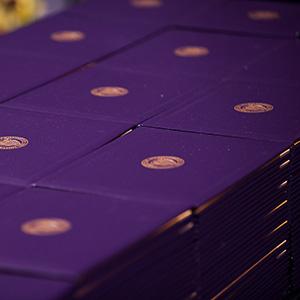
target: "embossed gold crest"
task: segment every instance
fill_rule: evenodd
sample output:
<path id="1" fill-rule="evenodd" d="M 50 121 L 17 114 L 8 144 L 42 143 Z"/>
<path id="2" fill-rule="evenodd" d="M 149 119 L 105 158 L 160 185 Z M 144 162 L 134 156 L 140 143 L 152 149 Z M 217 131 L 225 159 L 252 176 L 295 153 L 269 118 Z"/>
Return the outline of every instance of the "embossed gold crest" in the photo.
<path id="1" fill-rule="evenodd" d="M 75 42 L 83 40 L 85 38 L 85 34 L 83 32 L 79 31 L 59 31 L 51 34 L 51 38 L 53 41 L 60 42 Z"/>
<path id="2" fill-rule="evenodd" d="M 181 158 L 176 156 L 152 156 L 154 157 L 149 157 L 144 159 L 141 163 L 143 167 L 150 169 L 171 169 L 180 167 L 184 165 L 185 163 L 184 159 Z"/>
<path id="3" fill-rule="evenodd" d="M 209 52 L 208 48 L 199 46 L 185 46 L 174 49 L 174 53 L 175 55 L 181 57 L 198 57 L 205 56 L 209 54 Z"/>
<path id="4" fill-rule="evenodd" d="M 118 97 L 126 95 L 129 93 L 128 89 L 122 87 L 112 86 L 108 86 L 104 87 L 98 87 L 91 90 L 91 94 L 94 96 L 101 97 Z"/>
<path id="5" fill-rule="evenodd" d="M 43 236 L 52 235 L 56 235 L 61 234 L 70 230 L 71 228 L 71 223 L 68 221 L 64 219 L 54 218 L 43 218 L 41 219 L 37 219 L 31 220 L 22 224 L 21 229 L 25 234 L 32 235 Z"/>
<path id="6" fill-rule="evenodd" d="M 273 105 L 266 103 L 254 102 L 250 102 L 248 103 L 244 103 L 238 104 L 234 106 L 234 110 L 238 112 L 245 113 L 263 113 L 268 112 L 273 110 Z"/>
<path id="7" fill-rule="evenodd" d="M 12 136 L 3 136 L 1 137 L 0 138 L 0 150 L 9 150 L 18 149 L 26 146 L 30 143 L 29 142 L 26 138 L 22 137 Z"/>
<path id="8" fill-rule="evenodd" d="M 264 21 L 272 20 L 276 20 L 280 18 L 280 16 L 279 12 L 275 11 L 267 10 L 257 10 L 253 11 L 249 11 L 248 13 L 248 17 L 253 20 L 260 20 Z"/>
<path id="9" fill-rule="evenodd" d="M 142 8 L 151 8 L 160 7 L 162 5 L 162 1 L 160 0 L 130 0 L 131 4 L 135 7 Z"/>

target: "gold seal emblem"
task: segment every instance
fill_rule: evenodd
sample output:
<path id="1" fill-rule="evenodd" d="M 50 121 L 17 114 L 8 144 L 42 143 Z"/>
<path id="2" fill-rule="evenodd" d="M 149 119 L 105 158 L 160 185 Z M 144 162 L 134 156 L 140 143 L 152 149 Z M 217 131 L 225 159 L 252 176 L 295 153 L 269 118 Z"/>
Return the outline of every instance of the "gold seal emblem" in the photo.
<path id="1" fill-rule="evenodd" d="M 256 10 L 254 11 L 249 11 L 248 13 L 248 17 L 253 20 L 257 21 L 261 20 L 263 21 L 276 20 L 280 18 L 280 14 L 276 11 L 264 10 Z"/>
<path id="2" fill-rule="evenodd" d="M 174 49 L 174 53 L 175 55 L 181 57 L 195 57 L 206 56 L 210 53 L 209 52 L 208 48 L 199 46 L 185 46 Z"/>
<path id="3" fill-rule="evenodd" d="M 130 0 L 132 6 L 139 8 L 153 8 L 160 7 L 162 5 L 162 1 L 160 0 Z"/>
<path id="4" fill-rule="evenodd" d="M 51 34 L 51 38 L 53 41 L 60 42 L 75 42 L 83 40 L 85 38 L 85 34 L 83 32 L 79 31 L 59 31 Z"/>
<path id="5" fill-rule="evenodd" d="M 0 138 L 0 150 L 9 150 L 18 149 L 26 146 L 30 143 L 29 142 L 26 138 L 22 137 L 12 136 L 3 136 L 1 137 Z"/>
<path id="6" fill-rule="evenodd" d="M 61 234 L 70 230 L 72 226 L 70 222 L 64 219 L 52 218 L 48 218 L 44 219 L 37 219 L 31 220 L 22 224 L 21 227 L 22 232 L 29 235 L 45 236 L 50 235 L 56 235 Z"/>
<path id="7" fill-rule="evenodd" d="M 94 96 L 101 97 L 118 97 L 126 95 L 129 93 L 128 89 L 122 87 L 112 86 L 109 86 L 105 87 L 98 87 L 91 90 L 91 94 Z"/>
<path id="8" fill-rule="evenodd" d="M 273 110 L 273 105 L 265 103 L 254 102 L 250 102 L 248 103 L 244 103 L 238 104 L 234 106 L 234 110 L 238 112 L 245 113 L 263 113 L 268 112 Z"/>
<path id="9" fill-rule="evenodd" d="M 184 165 L 186 163 L 185 162 L 182 158 L 174 156 L 155 156 L 153 157 L 149 157 L 142 160 L 141 165 L 146 168 L 151 169 L 171 169 L 180 167 Z"/>

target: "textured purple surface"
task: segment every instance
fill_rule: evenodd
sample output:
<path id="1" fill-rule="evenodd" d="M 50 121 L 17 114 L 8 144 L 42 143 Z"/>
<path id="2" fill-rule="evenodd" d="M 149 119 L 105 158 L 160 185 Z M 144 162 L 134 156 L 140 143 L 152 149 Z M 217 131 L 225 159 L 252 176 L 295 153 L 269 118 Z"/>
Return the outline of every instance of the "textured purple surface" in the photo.
<path id="1" fill-rule="evenodd" d="M 174 25 L 190 26 L 197 28 L 203 28 L 234 31 L 239 32 L 258 34 L 263 34 L 272 36 L 293 37 L 300 28 L 300 23 L 299 16 L 300 10 L 299 5 L 288 3 L 262 2 L 258 1 L 212 0 L 205 1 L 193 0 L 179 1 L 181 0 L 168 0 L 160 1 L 161 5 L 156 7 L 148 8 L 139 8 L 132 6 L 130 1 L 111 0 L 101 1 L 94 0 L 74 7 L 70 9 L 70 13 L 97 19 L 117 19 L 125 24 L 130 22 L 156 24 L 161 26 Z M 254 20 L 249 18 L 248 13 L 252 11 L 273 11 L 279 14 L 280 18 L 272 20 Z"/>
<path id="2" fill-rule="evenodd" d="M 103 148 L 40 181 L 39 185 L 101 194 L 114 195 L 124 199 L 135 199 L 141 202 L 176 203 L 181 203 L 183 209 L 193 205 L 199 205 L 204 203 L 211 197 L 217 194 L 249 173 L 283 150 L 284 144 L 204 135 L 168 131 L 156 129 L 138 128 L 138 129 Z M 141 161 L 147 157 L 157 156 L 158 155 L 169 155 L 182 157 L 186 163 L 180 168 L 165 170 L 155 170 L 147 169 L 141 166 Z"/>
<path id="3" fill-rule="evenodd" d="M 121 53 L 103 62 L 104 65 L 113 66 L 130 70 L 141 71 L 154 74 L 167 74 L 169 78 L 181 74 L 194 75 L 215 80 L 225 78 L 240 70 L 242 66 L 258 59 L 283 43 L 282 41 L 244 36 L 235 36 L 222 34 L 180 31 L 181 30 L 171 30 L 160 35 L 142 44 Z M 205 56 L 195 57 L 179 57 L 174 54 L 174 50 L 184 46 L 198 46 L 208 48 L 209 54 Z"/>
<path id="4" fill-rule="evenodd" d="M 222 31 L 226 30 L 230 30 L 239 32 L 270 35 L 271 36 L 279 36 L 294 37 L 300 29 L 300 8 L 298 3 L 281 3 L 273 1 L 245 1 L 234 0 L 225 2 L 221 6 L 219 2 L 215 5 L 211 5 L 206 9 L 190 9 L 188 14 L 178 18 L 177 23 L 182 25 L 203 28 L 209 28 L 218 29 Z M 270 11 L 278 13 L 280 17 L 278 19 L 270 20 L 253 20 L 248 17 L 248 12 L 252 11 Z M 202 3 L 206 1 L 198 1 Z"/>
<path id="5" fill-rule="evenodd" d="M 77 157 L 107 142 L 121 133 L 128 129 L 129 125 L 116 123 L 96 121 L 90 120 L 30 112 L 1 108 L 0 111 L 0 118 L 1 136 L 17 136 L 26 138 L 30 141 L 27 146 L 19 149 L 9 150 L 0 150 L 0 182 L 17 183 L 29 183 L 40 176 Z"/>
<path id="6" fill-rule="evenodd" d="M 115 21 L 106 22 L 87 19 L 82 19 L 65 13 L 52 17 L 48 18 L 21 29 L 13 33 L 0 38 L 0 48 L 19 53 L 48 57 L 54 59 L 62 59 L 76 67 L 82 64 L 101 57 L 126 45 L 158 29 L 157 26 L 142 25 L 136 26 L 126 26 Z M 65 42 L 58 42 L 54 41 L 50 38 L 53 33 L 59 31 L 80 31 L 85 34 L 85 38 L 81 41 Z"/>
<path id="7" fill-rule="evenodd" d="M 63 60 L 53 59 L 46 56 L 38 55 L 28 55 L 24 53 L 16 53 L 14 49 L 13 51 L 8 50 L 4 51 L 2 46 L 0 46 L 0 60 L 1 70 L 0 93 L 0 102 L 27 90 L 38 86 L 68 71 L 73 65 Z M 20 49 L 23 47 L 19 45 L 18 48 Z M 1 36 L 0 42 L 1 44 L 2 37 Z"/>
<path id="8" fill-rule="evenodd" d="M 39 279 L 32 278 L 28 277 L 15 276 L 0 274 L 0 283 L 1 297 L 6 300 L 56 300 L 72 286 L 67 283 L 62 282 Z"/>
<path id="9" fill-rule="evenodd" d="M 0 37 L 0 61 L 1 69 L 6 71 L 1 77 L 0 90 L 0 102 L 16 95 L 29 89 L 34 88 L 69 71 L 95 59 L 97 59 L 131 43 L 158 29 L 157 26 L 143 25 L 126 25 L 111 21 L 98 21 L 87 19 L 83 19 L 64 13 L 38 22 L 7 35 Z M 83 40 L 75 42 L 54 42 L 50 37 L 52 33 L 65 30 L 81 31 L 86 35 Z"/>
<path id="10" fill-rule="evenodd" d="M 16 186 L 3 184 L 0 184 L 0 201 L 4 200 L 7 196 L 9 196 L 14 193 L 19 191 L 20 189 L 21 191 L 21 188 Z"/>
<path id="11" fill-rule="evenodd" d="M 190 95 L 196 87 L 203 93 L 219 84 L 196 77 L 189 77 L 178 74 L 177 78 L 170 79 L 137 73 L 102 68 L 101 64 L 76 73 L 6 103 L 4 106 L 20 108 L 27 108 L 35 110 L 78 115 L 91 118 L 99 118 L 133 122 L 138 123 L 156 114 L 164 109 L 168 109 L 173 106 L 179 96 L 183 97 L 185 102 L 188 102 Z M 90 91 L 94 88 L 104 86 L 118 86 L 126 88 L 129 92 L 127 95 L 118 97 L 96 97 L 92 95 Z"/>
<path id="12" fill-rule="evenodd" d="M 300 86 L 300 40 L 293 40 L 283 43 L 277 48 L 269 54 L 264 56 L 257 60 L 252 63 L 244 65 L 242 70 L 233 76 L 234 79 L 241 80 L 250 81 L 259 83 L 263 82 L 275 85 L 296 86 Z"/>
<path id="13" fill-rule="evenodd" d="M 299 117 L 300 105 L 299 98 L 300 88 L 268 85 L 264 85 L 249 83 L 234 82 L 222 85 L 215 91 L 204 97 L 199 96 L 192 104 L 176 108 L 146 122 L 146 125 L 172 129 L 183 130 L 213 134 L 220 134 L 258 139 L 283 141 L 287 141 L 287 146 L 296 139 L 300 137 L 300 121 Z M 234 110 L 234 105 L 246 102 L 262 102 L 271 104 L 274 108 L 272 111 L 264 113 L 241 113 Z"/>
<path id="14" fill-rule="evenodd" d="M 0 235 L 2 242 L 0 253 L 0 267 L 12 268 L 16 270 L 20 269 L 28 272 L 49 274 L 53 277 L 71 279 L 76 277 L 82 272 L 98 263 L 102 263 L 134 243 L 140 240 L 172 218 L 182 212 L 181 205 L 171 204 L 140 203 L 136 201 L 125 201 L 114 198 L 38 189 L 30 189 L 11 197 L 5 201 L 0 202 Z M 59 235 L 47 236 L 32 236 L 24 234 L 20 229 L 22 223 L 35 218 L 59 218 L 66 219 L 72 223 L 72 230 Z"/>
<path id="15" fill-rule="evenodd" d="M 207 1 L 189 0 L 182 1 L 180 0 L 159 0 L 155 2 L 162 4 L 161 5 L 150 7 L 136 7 L 132 4 L 135 0 L 106 0 L 102 1 L 94 0 L 90 0 L 81 5 L 77 5 L 70 9 L 70 12 L 82 16 L 86 16 L 98 19 L 112 19 L 121 21 L 125 23 L 134 22 L 139 24 L 144 23 L 154 24 L 162 26 L 171 25 L 177 25 L 179 19 L 190 15 L 191 10 L 206 11 L 214 8 L 216 3 L 221 4 L 226 0 L 211 0 Z"/>

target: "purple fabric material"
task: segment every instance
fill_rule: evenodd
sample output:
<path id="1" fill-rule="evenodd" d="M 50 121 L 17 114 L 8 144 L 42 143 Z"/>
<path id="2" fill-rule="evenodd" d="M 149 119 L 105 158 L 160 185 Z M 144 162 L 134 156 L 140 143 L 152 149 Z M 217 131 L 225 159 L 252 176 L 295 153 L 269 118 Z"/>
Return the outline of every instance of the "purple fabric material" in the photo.
<path id="1" fill-rule="evenodd" d="M 184 209 L 193 205 L 197 206 L 202 204 L 263 164 L 284 149 L 285 144 L 279 143 L 256 141 L 225 137 L 204 135 L 145 128 L 139 128 L 134 131 L 103 148 L 52 174 L 38 183 L 42 186 L 117 196 L 123 199 L 135 199 L 140 202 L 163 203 L 179 203 Z M 179 156 L 185 160 L 185 164 L 180 168 L 165 170 L 146 169 L 140 164 L 143 159 L 158 155 L 164 155 Z"/>
<path id="2" fill-rule="evenodd" d="M 291 37 L 295 37 L 296 33 L 300 31 L 300 8 L 298 3 L 278 3 L 281 1 L 243 1 L 235 0 L 225 2 L 221 5 L 218 3 L 209 7 L 206 9 L 190 9 L 189 13 L 178 18 L 177 23 L 182 25 L 203 28 L 209 28 L 221 30 L 221 31 L 228 30 L 245 33 L 261 34 L 273 36 Z M 279 14 L 279 18 L 271 20 L 254 20 L 248 17 L 248 13 L 252 11 L 271 11 Z"/>
<path id="3" fill-rule="evenodd" d="M 16 186 L 3 184 L 0 184 L 0 201 L 4 200 L 7 197 L 21 190 L 21 188 Z"/>
<path id="4" fill-rule="evenodd" d="M 125 24 L 129 22 L 138 24 L 145 23 L 154 24 L 162 26 L 172 25 L 176 25 L 181 17 L 186 16 L 186 17 L 190 14 L 192 10 L 206 11 L 210 8 L 214 8 L 217 3 L 221 4 L 227 0 L 211 0 L 207 1 L 189 0 L 181 1 L 183 0 L 166 0 L 156 1 L 161 3 L 161 5 L 153 7 L 136 7 L 131 4 L 135 1 L 125 0 L 106 0 L 102 1 L 94 0 L 90 0 L 78 5 L 76 5 L 70 9 L 70 13 L 97 19 L 119 20 Z"/>
<path id="5" fill-rule="evenodd" d="M 103 62 L 102 65 L 112 66 L 129 70 L 140 71 L 155 74 L 165 74 L 170 78 L 178 76 L 178 74 L 187 75 L 193 75 L 208 79 L 217 80 L 227 78 L 241 69 L 243 65 L 248 64 L 258 59 L 283 43 L 282 41 L 244 36 L 235 36 L 223 34 L 192 32 L 176 30 L 171 30 L 160 35 L 142 44 L 121 53 Z M 184 46 L 197 46 L 209 48 L 209 55 L 198 57 L 179 57 L 174 54 L 174 50 Z"/>
<path id="6" fill-rule="evenodd" d="M 100 64 L 89 69 L 83 70 L 31 92 L 6 103 L 5 106 L 57 113 L 62 113 L 90 118 L 97 118 L 138 123 L 160 112 L 173 106 L 177 99 L 181 96 L 185 102 L 188 102 L 190 95 L 195 88 L 200 88 L 203 94 L 209 90 L 216 87 L 218 83 L 202 79 L 198 77 L 183 76 L 180 74 L 172 79 L 132 72 L 102 68 Z M 90 91 L 94 88 L 104 86 L 119 86 L 128 89 L 129 93 L 126 95 L 118 97 L 96 97 L 92 95 Z"/>
<path id="7" fill-rule="evenodd" d="M 1 297 L 6 300 L 56 300 L 72 286 L 67 283 L 62 282 L 38 279 L 27 277 L 16 276 L 0 274 L 0 283 Z"/>
<path id="8" fill-rule="evenodd" d="M 158 29 L 157 26 L 144 25 L 134 26 L 127 25 L 114 21 L 97 21 L 89 19 L 82 19 L 64 12 L 63 14 L 47 18 L 10 34 L 0 38 L 0 48 L 4 50 L 11 51 L 24 55 L 26 54 L 45 57 L 62 60 L 71 64 L 74 68 L 110 53 Z M 71 42 L 58 42 L 54 41 L 50 38 L 53 33 L 60 31 L 82 31 L 86 36 L 83 40 Z"/>
<path id="9" fill-rule="evenodd" d="M 296 139 L 300 137 L 300 120 L 299 116 L 300 106 L 299 98 L 300 88 L 258 84 L 241 82 L 229 82 L 222 85 L 215 91 L 204 97 L 195 97 L 195 101 L 191 104 L 186 106 L 177 107 L 146 122 L 145 125 L 172 129 L 184 130 L 202 133 L 217 134 L 268 140 L 281 141 L 286 141 L 287 146 Z M 273 105 L 273 110 L 265 113 L 241 113 L 234 110 L 234 105 L 246 102 L 261 102 Z"/>
<path id="10" fill-rule="evenodd" d="M 0 102 L 8 99 L 30 89 L 35 88 L 44 83 L 70 71 L 75 68 L 111 53 L 137 40 L 158 29 L 158 27 L 153 25 L 131 24 L 126 25 L 121 23 L 110 21 L 83 19 L 65 13 L 53 17 L 47 18 L 10 34 L 0 37 L 0 63 L 2 72 L 0 86 Z M 69 30 L 81 31 L 85 34 L 85 38 L 81 41 L 75 42 L 55 42 L 49 38 L 53 32 Z"/>
<path id="11" fill-rule="evenodd" d="M 210 0 L 206 1 L 202 0 L 188 0 L 184 1 L 178 0 L 162 0 L 160 6 L 149 8 L 137 8 L 130 4 L 130 1 L 111 0 L 101 1 L 94 0 L 85 2 L 81 5 L 77 5 L 70 9 L 70 13 L 91 17 L 97 19 L 115 19 L 124 22 L 148 23 L 162 26 L 173 25 L 179 25 L 203 28 L 234 31 L 247 33 L 260 34 L 264 34 L 273 36 L 292 37 L 300 30 L 300 23 L 299 16 L 300 10 L 299 5 L 288 3 L 279 3 L 268 1 L 261 1 Z M 257 10 L 266 11 L 275 11 L 280 15 L 280 19 L 260 21 L 248 18 L 248 12 Z"/>
<path id="12" fill-rule="evenodd" d="M 170 219 L 182 212 L 182 206 L 175 203 L 161 204 L 149 203 L 134 200 L 126 201 L 117 198 L 103 197 L 84 194 L 37 189 L 30 189 L 9 198 L 7 201 L 0 202 L 0 236 L 2 240 L 0 251 L 0 267 L 10 268 L 17 271 L 19 269 L 38 274 L 49 274 L 53 278 L 63 278 L 71 280 L 77 278 L 80 274 L 96 264 L 104 262 L 154 231 Z M 60 218 L 68 220 L 72 225 L 72 229 L 60 235 L 42 236 L 25 235 L 20 229 L 22 223 L 37 218 Z"/>
<path id="13" fill-rule="evenodd" d="M 130 25 L 126 26 L 118 22 L 98 21 L 87 19 L 81 19 L 66 13 L 57 16 L 51 17 L 28 26 L 10 34 L 0 37 L 0 62 L 2 73 L 0 87 L 0 102 L 57 77 L 81 65 L 110 53 L 158 29 L 156 26 L 144 25 Z M 82 31 L 85 35 L 85 39 L 77 42 L 56 42 L 50 39 L 51 34 L 57 31 L 63 31 L 68 30 Z"/>
<path id="14" fill-rule="evenodd" d="M 233 76 L 234 79 L 241 80 L 250 81 L 259 83 L 263 83 L 262 82 L 274 85 L 296 86 L 300 87 L 300 61 L 299 57 L 300 49 L 300 40 L 291 40 L 282 44 L 272 52 L 249 64 L 244 65 L 242 69 L 238 73 Z"/>
<path id="15" fill-rule="evenodd" d="M 128 129 L 130 125 L 125 124 L 97 121 L 46 114 L 2 108 L 0 110 L 0 118 L 1 136 L 16 136 L 25 138 L 29 140 L 29 144 L 25 147 L 19 149 L 9 150 L 0 150 L 0 182 L 23 184 L 31 183 L 42 175 L 94 149 L 99 147 L 117 136 Z"/>
<path id="16" fill-rule="evenodd" d="M 72 68 L 72 64 L 62 60 L 54 59 L 40 55 L 28 55 L 24 53 L 15 53 L 15 50 L 11 51 L 5 50 L 0 45 L 0 52 L 1 77 L 0 86 L 0 102 L 1 102 L 28 90 L 36 87 L 68 71 Z M 20 45 L 16 48 L 22 49 L 23 46 Z M 2 37 L 0 37 L 0 43 L 1 43 Z"/>

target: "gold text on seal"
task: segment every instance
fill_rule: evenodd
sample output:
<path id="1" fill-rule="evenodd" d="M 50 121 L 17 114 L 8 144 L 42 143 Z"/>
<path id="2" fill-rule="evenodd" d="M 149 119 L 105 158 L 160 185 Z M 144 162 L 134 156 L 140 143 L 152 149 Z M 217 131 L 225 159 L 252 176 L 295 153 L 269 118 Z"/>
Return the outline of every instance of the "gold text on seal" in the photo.
<path id="1" fill-rule="evenodd" d="M 238 112 L 245 113 L 263 113 L 268 112 L 273 110 L 273 105 L 267 103 L 255 102 L 247 102 L 249 103 L 244 103 L 238 104 L 234 106 L 234 110 Z"/>
<path id="2" fill-rule="evenodd" d="M 209 52 L 208 48 L 199 46 L 185 46 L 174 49 L 174 53 L 175 55 L 181 57 L 198 57 L 205 56 L 209 54 Z"/>
<path id="3" fill-rule="evenodd" d="M 276 11 L 264 10 L 256 10 L 252 11 L 249 11 L 248 13 L 248 17 L 253 20 L 258 21 L 267 21 L 276 20 L 280 18 L 280 14 Z"/>
<path id="4" fill-rule="evenodd" d="M 138 8 L 153 8 L 160 7 L 162 5 L 162 1 L 160 0 L 131 0 L 131 5 Z"/>
<path id="5" fill-rule="evenodd" d="M 104 87 L 98 87 L 91 90 L 91 94 L 94 96 L 99 97 L 118 97 L 126 95 L 129 93 L 128 89 L 122 87 L 114 86 L 108 86 Z"/>
<path id="6" fill-rule="evenodd" d="M 60 42 L 75 42 L 83 40 L 85 38 L 85 34 L 83 32 L 79 31 L 59 31 L 51 34 L 51 38 L 53 41 Z"/>
<path id="7" fill-rule="evenodd" d="M 71 223 L 68 221 L 64 219 L 54 218 L 40 218 L 42 219 L 37 219 L 31 220 L 26 222 L 21 225 L 21 229 L 25 234 L 32 235 L 41 236 L 56 235 L 61 234 L 70 230 L 71 228 Z"/>
<path id="8" fill-rule="evenodd" d="M 12 136 L 3 136 L 1 137 L 0 138 L 0 150 L 10 150 L 22 148 L 28 145 L 29 143 L 29 142 L 26 138 L 22 137 Z"/>
<path id="9" fill-rule="evenodd" d="M 141 163 L 143 167 L 150 169 L 170 169 L 177 168 L 183 166 L 185 162 L 184 159 L 181 158 L 176 156 L 152 156 L 154 157 L 149 157 L 144 159 Z"/>

